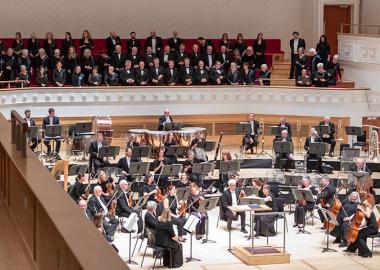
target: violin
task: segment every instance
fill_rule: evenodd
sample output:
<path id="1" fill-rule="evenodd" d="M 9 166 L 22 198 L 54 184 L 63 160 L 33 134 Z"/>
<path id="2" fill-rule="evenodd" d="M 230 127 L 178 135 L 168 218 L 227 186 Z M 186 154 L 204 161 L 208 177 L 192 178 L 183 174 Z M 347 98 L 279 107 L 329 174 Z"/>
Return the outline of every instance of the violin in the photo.
<path id="1" fill-rule="evenodd" d="M 115 217 L 117 204 L 117 200 L 115 199 L 113 199 L 109 207 L 108 212 L 108 217 Z"/>
<path id="2" fill-rule="evenodd" d="M 179 214 L 180 217 L 185 217 L 187 210 L 188 207 L 186 202 L 184 201 L 182 201 L 178 204 L 180 205 Z"/>
<path id="3" fill-rule="evenodd" d="M 155 200 L 159 203 L 163 202 L 165 198 L 165 196 L 163 194 L 161 189 L 157 189 L 157 192 L 155 196 Z"/>
<path id="4" fill-rule="evenodd" d="M 134 192 L 130 192 L 130 193 L 128 197 L 128 206 L 131 208 L 135 207 L 134 206 L 133 193 Z"/>

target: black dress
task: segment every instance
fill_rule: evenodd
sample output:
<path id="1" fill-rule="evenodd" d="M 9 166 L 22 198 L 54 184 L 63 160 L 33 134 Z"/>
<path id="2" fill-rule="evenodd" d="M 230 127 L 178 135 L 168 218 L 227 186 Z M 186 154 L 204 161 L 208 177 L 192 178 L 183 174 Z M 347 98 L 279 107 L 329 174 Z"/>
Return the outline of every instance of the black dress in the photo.
<path id="1" fill-rule="evenodd" d="M 255 226 L 254 228 L 256 235 L 270 236 L 274 236 L 275 234 L 275 229 L 274 224 L 277 217 L 276 215 L 261 215 L 255 217 Z M 274 199 L 275 201 L 275 197 L 271 192 L 269 195 L 272 199 L 272 201 L 268 201 L 265 203 L 268 207 L 272 208 L 272 211 L 277 211 L 273 208 L 275 207 Z"/>
<path id="2" fill-rule="evenodd" d="M 162 166 L 154 175 L 154 178 L 159 188 L 164 189 L 168 186 L 168 176 L 162 176 L 161 174 L 162 170 Z M 156 158 L 153 162 L 153 167 L 154 169 L 158 167 L 160 164 L 162 162 L 157 159 Z M 165 157 L 163 161 L 164 165 L 169 165 L 172 163 L 167 159 Z"/>
<path id="3" fill-rule="evenodd" d="M 254 41 L 253 47 L 256 59 L 255 60 L 255 68 L 260 68 L 262 64 L 265 64 L 265 57 L 266 43 L 263 39 L 260 44 L 259 44 L 257 40 Z M 261 53 L 261 55 L 256 54 L 258 53 Z"/>
<path id="4" fill-rule="evenodd" d="M 182 248 L 181 244 L 177 242 L 172 239 L 175 235 L 173 228 L 173 222 L 157 222 L 156 227 L 155 236 L 156 246 L 170 249 L 164 252 L 163 261 L 164 266 L 171 268 L 175 268 L 183 266 L 183 257 Z"/>
<path id="5" fill-rule="evenodd" d="M 325 68 L 327 66 L 327 62 L 328 56 L 330 53 L 330 45 L 326 42 L 319 42 L 316 47 L 316 50 L 318 54 L 321 58 L 324 65 Z"/>
<path id="6" fill-rule="evenodd" d="M 155 190 L 156 190 L 156 185 L 157 184 L 153 183 L 150 185 L 149 185 L 145 183 L 142 189 L 142 194 L 139 195 L 143 196 L 145 192 L 146 193 L 149 193 Z M 148 201 L 155 201 L 155 194 L 153 194 L 149 196 Z"/>
<path id="7" fill-rule="evenodd" d="M 196 195 L 195 195 L 191 193 L 188 199 L 188 205 L 190 205 L 189 210 L 190 214 L 193 215 L 194 215 L 201 219 L 200 220 L 196 226 L 196 234 L 199 235 L 205 235 L 206 231 L 206 226 L 207 212 L 199 212 L 198 210 L 200 203 L 200 194 Z"/>
<path id="8" fill-rule="evenodd" d="M 183 227 L 185 224 L 187 219 L 184 217 L 173 217 L 172 219 L 172 223 L 177 226 L 179 236 L 183 236 L 187 234 L 186 233 L 183 228 Z M 178 215 L 178 210 L 177 212 L 178 206 L 178 201 L 176 197 L 172 196 L 167 196 L 167 197 L 169 204 L 170 211 L 171 211 L 173 215 Z"/>
<path id="9" fill-rule="evenodd" d="M 57 47 L 56 48 L 56 44 L 54 40 L 52 40 L 49 42 L 48 40 L 44 40 L 43 45 L 43 49 L 44 47 L 45 52 L 48 56 L 49 58 L 53 56 L 54 52 L 54 51 Z"/>

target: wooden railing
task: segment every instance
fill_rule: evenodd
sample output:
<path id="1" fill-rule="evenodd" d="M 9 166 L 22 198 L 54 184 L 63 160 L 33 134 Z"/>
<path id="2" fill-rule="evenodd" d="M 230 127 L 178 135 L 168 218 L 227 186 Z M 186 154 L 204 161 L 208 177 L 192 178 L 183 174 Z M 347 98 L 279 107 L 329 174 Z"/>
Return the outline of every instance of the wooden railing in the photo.
<path id="1" fill-rule="evenodd" d="M 351 24 L 341 23 L 340 26 L 340 33 L 353 34 L 372 35 L 380 35 L 380 25 L 359 24 Z"/>
<path id="2" fill-rule="evenodd" d="M 25 80 L 12 80 L 8 81 L 0 81 L 0 85 L 5 84 L 7 84 L 9 89 L 10 87 L 11 89 L 11 84 L 21 84 L 21 88 L 25 87 L 24 86 L 25 81 L 26 82 Z"/>
<path id="3" fill-rule="evenodd" d="M 28 147 L 25 147 L 25 158 L 22 153 L 25 136 L 25 124 L 19 115 L 12 113 L 13 128 L 0 113 L 0 200 L 3 200 L 8 216 L 3 218 L 9 218 L 18 237 L 20 245 L 24 247 L 25 254 L 34 269 L 45 270 L 83 270 L 106 269 L 119 270 L 128 268 L 111 246 L 105 240 L 95 227 L 83 214 L 79 208 L 57 183 Z M 7 245 L 10 243 L 0 243 L 0 245 Z M 12 134 L 17 136 L 12 139 Z"/>

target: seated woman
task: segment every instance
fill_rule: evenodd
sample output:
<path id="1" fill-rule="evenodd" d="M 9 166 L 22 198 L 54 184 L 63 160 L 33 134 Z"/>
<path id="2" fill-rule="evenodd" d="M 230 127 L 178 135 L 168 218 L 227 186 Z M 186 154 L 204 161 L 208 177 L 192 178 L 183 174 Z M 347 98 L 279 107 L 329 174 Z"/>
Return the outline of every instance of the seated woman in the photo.
<path id="1" fill-rule="evenodd" d="M 317 66 L 317 70 L 314 75 L 314 85 L 317 87 L 328 87 L 328 83 L 329 75 L 324 69 L 324 64 L 322 63 L 318 63 Z"/>
<path id="2" fill-rule="evenodd" d="M 227 183 L 229 179 L 229 177 L 228 173 L 219 173 L 219 178 L 221 181 L 219 186 L 219 190 L 222 192 L 225 190 L 223 189 L 228 187 Z M 222 155 L 221 160 L 222 161 L 231 161 L 232 159 L 231 153 L 229 151 L 225 150 L 223 150 L 221 154 Z"/>
<path id="3" fill-rule="evenodd" d="M 179 176 L 180 181 L 176 181 L 178 182 L 175 184 L 177 189 L 182 188 L 188 187 L 190 184 L 190 182 L 187 174 L 185 173 L 180 173 Z"/>
<path id="4" fill-rule="evenodd" d="M 314 207 L 314 202 L 309 202 L 305 200 L 301 200 L 303 201 L 298 201 L 296 202 L 296 206 L 294 218 L 294 222 L 293 227 L 297 227 L 297 225 L 300 230 L 304 228 L 305 222 L 305 213 L 308 211 L 313 211 Z M 313 195 L 317 195 L 318 191 L 312 186 L 311 185 L 310 181 L 310 177 L 306 176 L 301 180 L 303 181 L 299 184 L 298 189 L 306 190 L 310 190 L 311 191 Z"/>
<path id="5" fill-rule="evenodd" d="M 155 201 L 155 193 L 152 192 L 157 191 L 158 188 L 154 180 L 154 176 L 152 174 L 148 174 L 145 176 L 144 185 L 142 189 L 142 194 L 139 194 L 143 196 L 144 196 L 150 193 L 154 193 L 149 196 L 148 201 Z"/>
<path id="6" fill-rule="evenodd" d="M 195 71 L 195 80 L 196 84 L 201 85 L 205 85 L 208 83 L 209 79 L 209 74 L 207 70 L 207 69 L 204 68 L 204 64 L 203 60 L 201 60 L 198 62 L 198 66 L 196 70 Z"/>
<path id="7" fill-rule="evenodd" d="M 302 69 L 301 74 L 297 79 L 297 86 L 308 87 L 312 86 L 312 81 L 310 77 L 307 73 L 307 71 L 306 69 Z"/>
<path id="8" fill-rule="evenodd" d="M 54 85 L 58 87 L 63 87 L 66 82 L 66 72 L 62 67 L 62 62 L 58 61 L 56 64 L 56 66 L 53 70 L 52 75 L 52 80 Z"/>
<path id="9" fill-rule="evenodd" d="M 276 217 L 275 215 L 261 215 L 255 217 L 255 226 L 254 230 L 255 232 L 255 236 L 261 236 L 259 235 L 268 236 L 273 236 L 275 235 L 275 231 L 274 224 Z M 263 197 L 266 205 L 272 209 L 272 211 L 277 211 L 273 208 L 275 208 L 275 204 L 274 202 L 275 196 L 270 192 L 271 188 L 271 187 L 267 184 L 263 186 Z"/>
<path id="10" fill-rule="evenodd" d="M 107 86 L 117 86 L 118 84 L 118 76 L 116 72 L 114 72 L 114 68 L 113 66 L 109 66 L 108 69 L 108 71 L 105 76 L 105 82 Z"/>
<path id="11" fill-rule="evenodd" d="M 156 212 L 157 204 L 155 201 L 148 201 L 147 204 L 147 212 L 145 213 L 144 220 L 144 228 L 147 229 L 148 229 L 154 232 L 156 230 L 157 220 Z"/>
<path id="12" fill-rule="evenodd" d="M 196 226 L 196 238 L 197 240 L 201 240 L 205 234 L 206 232 L 206 226 L 207 212 L 202 212 L 198 211 L 199 206 L 201 201 L 205 198 L 201 195 L 199 187 L 196 183 L 191 183 L 190 188 L 190 193 L 188 197 L 189 213 L 198 217 L 200 220 Z"/>
<path id="13" fill-rule="evenodd" d="M 164 189 L 168 186 L 167 185 L 168 176 L 163 176 L 161 175 L 162 169 L 164 165 L 170 165 L 171 163 L 169 159 L 165 158 L 165 153 L 163 149 L 159 149 L 157 156 L 153 163 L 154 173 L 154 178 L 159 188 Z"/>
<path id="14" fill-rule="evenodd" d="M 271 75 L 271 70 L 269 70 L 267 65 L 266 64 L 262 64 L 261 67 L 261 69 L 259 73 L 258 81 L 261 81 L 259 80 L 260 78 L 265 79 L 270 79 Z M 262 80 L 262 85 L 264 85 L 269 86 L 270 84 L 270 80 Z"/>
<path id="15" fill-rule="evenodd" d="M 27 87 L 30 85 L 30 76 L 27 71 L 27 69 L 25 65 L 21 65 L 20 67 L 20 71 L 17 77 L 16 76 L 16 80 L 24 80 L 23 84 L 17 84 L 17 87 L 22 87 L 20 86 Z"/>
<path id="16" fill-rule="evenodd" d="M 100 86 L 102 81 L 102 77 L 98 72 L 98 66 L 94 66 L 94 67 L 91 74 L 89 75 L 88 82 L 89 86 Z"/>
<path id="17" fill-rule="evenodd" d="M 183 215 L 178 215 L 180 214 L 178 210 L 180 209 L 181 205 L 183 202 L 182 201 L 178 201 L 177 194 L 177 190 L 175 186 L 171 185 L 167 189 L 166 197 L 163 202 L 163 209 L 164 213 L 166 208 L 167 209 L 171 212 L 172 219 L 172 223 L 177 226 L 178 232 L 178 237 L 179 241 L 183 241 L 187 240 L 184 237 L 186 234 L 183 228 L 183 227 L 187 220 L 185 216 L 186 213 L 180 213 Z"/>
<path id="18" fill-rule="evenodd" d="M 176 236 L 173 229 L 173 225 L 172 214 L 168 208 L 164 209 L 157 222 L 155 236 L 156 246 L 170 249 L 170 252 L 164 252 L 163 261 L 163 265 L 171 268 L 175 268 L 179 267 L 183 265 L 183 259 L 182 246 L 179 242 L 179 237 Z"/>
<path id="19" fill-rule="evenodd" d="M 86 191 L 88 185 L 91 185 L 89 184 L 85 184 L 85 177 L 83 173 L 80 173 L 76 176 L 75 181 L 75 182 L 69 192 L 70 195 L 74 201 L 78 203 L 82 198 L 82 196 Z"/>
<path id="20" fill-rule="evenodd" d="M 237 69 L 237 66 L 235 62 L 232 62 L 230 66 L 230 69 L 227 74 L 227 80 L 229 84 L 234 85 L 238 85 L 240 82 L 240 73 Z"/>
<path id="21" fill-rule="evenodd" d="M 72 75 L 72 82 L 73 86 L 78 87 L 82 87 L 84 83 L 84 75 L 81 71 L 81 68 L 78 64 L 74 69 L 74 71 Z"/>
<path id="22" fill-rule="evenodd" d="M 45 70 L 45 68 L 44 66 L 40 66 L 36 75 L 36 82 L 38 86 L 45 87 L 47 86 L 49 82 L 48 81 L 48 76 Z"/>
<path id="23" fill-rule="evenodd" d="M 172 146 L 177 146 L 177 142 L 174 136 L 174 134 L 175 133 L 171 132 L 166 136 L 165 144 L 164 142 L 165 154 L 166 158 L 169 160 L 171 164 L 177 164 L 178 162 L 177 157 L 174 153 L 174 155 L 168 155 L 167 152 L 169 147 Z"/>
<path id="24" fill-rule="evenodd" d="M 250 68 L 250 64 L 248 62 L 244 62 L 243 64 L 243 68 L 241 72 L 241 81 L 243 85 L 250 85 L 254 83 L 255 79 L 255 71 Z"/>

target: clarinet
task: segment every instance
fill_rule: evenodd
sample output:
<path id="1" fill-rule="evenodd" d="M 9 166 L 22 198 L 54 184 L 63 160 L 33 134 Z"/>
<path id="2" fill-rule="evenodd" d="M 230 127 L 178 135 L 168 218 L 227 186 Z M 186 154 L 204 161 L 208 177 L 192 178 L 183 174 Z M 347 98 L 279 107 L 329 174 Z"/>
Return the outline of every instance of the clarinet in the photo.
<path id="1" fill-rule="evenodd" d="M 223 132 L 220 132 L 220 135 L 218 144 L 214 158 L 214 161 L 216 161 L 218 156 L 219 150 L 220 152 L 220 147 L 223 135 Z"/>

